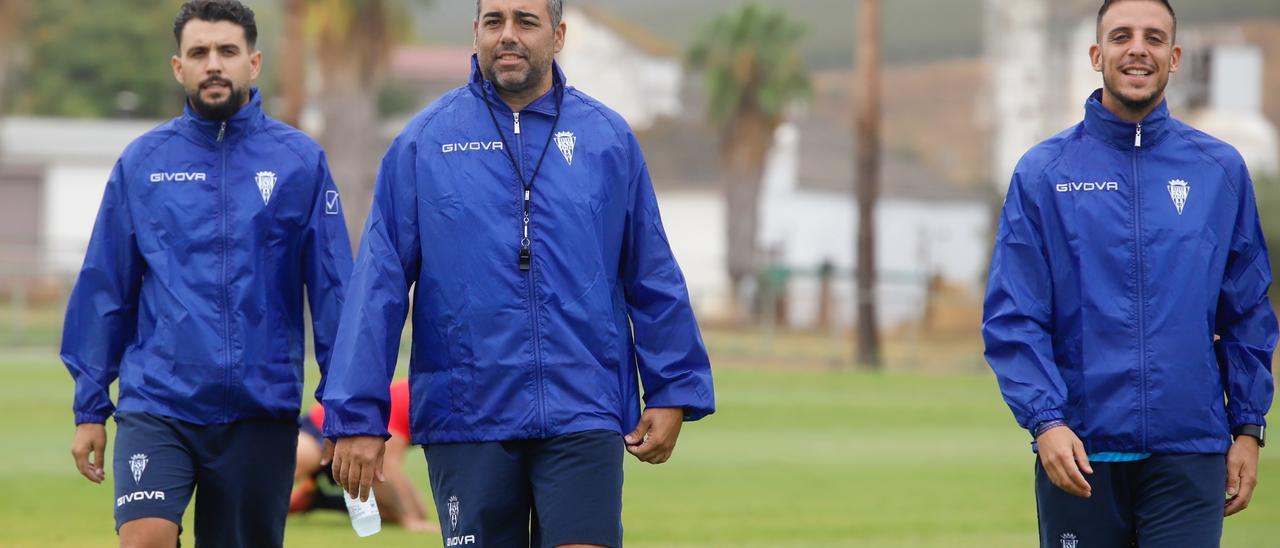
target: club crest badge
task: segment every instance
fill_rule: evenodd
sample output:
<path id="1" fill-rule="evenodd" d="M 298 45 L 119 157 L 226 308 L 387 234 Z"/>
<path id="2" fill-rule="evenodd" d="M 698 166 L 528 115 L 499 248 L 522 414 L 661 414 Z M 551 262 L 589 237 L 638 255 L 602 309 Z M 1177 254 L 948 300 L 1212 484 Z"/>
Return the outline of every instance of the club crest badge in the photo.
<path id="1" fill-rule="evenodd" d="M 1190 185 L 1186 181 L 1174 179 L 1168 182 L 1168 191 L 1179 215 L 1182 215 L 1185 206 L 1187 202 L 1190 190 Z"/>
<path id="2" fill-rule="evenodd" d="M 573 162 L 574 152 L 576 144 L 576 137 L 572 132 L 566 131 L 561 132 L 557 132 L 554 137 L 557 146 L 562 153 L 567 163 L 571 166 Z"/>
<path id="3" fill-rule="evenodd" d="M 131 471 L 136 483 L 139 483 L 147 465 L 148 459 L 146 455 L 141 453 L 132 455 L 129 461 Z"/>
<path id="4" fill-rule="evenodd" d="M 448 511 L 450 520 L 451 530 L 456 531 L 457 527 L 460 509 L 460 504 L 458 498 L 455 496 L 451 496 L 448 501 Z"/>
<path id="5" fill-rule="evenodd" d="M 269 201 L 277 181 L 276 173 L 268 171 L 256 172 L 256 183 L 265 205 L 270 202 Z"/>
<path id="6" fill-rule="evenodd" d="M 1060 538 L 1061 544 L 1061 548 L 1078 548 L 1078 538 L 1074 534 L 1070 533 L 1063 533 Z"/>

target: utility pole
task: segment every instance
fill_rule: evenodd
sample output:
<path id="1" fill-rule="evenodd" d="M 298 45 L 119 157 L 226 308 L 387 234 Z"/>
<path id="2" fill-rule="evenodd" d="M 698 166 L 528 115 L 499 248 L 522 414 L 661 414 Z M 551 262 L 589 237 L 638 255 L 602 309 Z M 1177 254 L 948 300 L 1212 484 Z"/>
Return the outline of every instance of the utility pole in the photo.
<path id="1" fill-rule="evenodd" d="M 880 165 L 881 85 L 881 0 L 859 0 L 859 8 L 856 18 L 856 60 L 855 81 L 851 89 L 855 92 L 856 179 L 855 188 L 858 207 L 855 278 L 857 301 L 857 336 L 855 346 L 856 361 L 860 367 L 877 370 L 882 367 L 876 312 L 875 210 L 879 192 Z"/>

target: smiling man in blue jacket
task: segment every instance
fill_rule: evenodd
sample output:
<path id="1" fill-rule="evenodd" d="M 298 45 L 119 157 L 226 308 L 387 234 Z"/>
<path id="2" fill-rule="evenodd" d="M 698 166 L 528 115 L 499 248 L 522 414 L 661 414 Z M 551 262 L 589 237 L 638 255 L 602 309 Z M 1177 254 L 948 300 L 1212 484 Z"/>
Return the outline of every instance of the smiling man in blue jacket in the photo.
<path id="1" fill-rule="evenodd" d="M 1084 121 L 1030 150 L 1015 169 L 998 230 L 984 310 L 985 354 L 1020 425 L 1033 434 L 1037 450 L 1036 489 L 1042 546 L 1124 546 L 1195 547 L 1218 546 L 1224 517 L 1246 508 L 1252 496 L 1274 384 L 1270 368 L 1278 327 L 1267 293 L 1272 278 L 1249 175 L 1241 156 L 1230 146 L 1169 117 L 1163 89 L 1180 62 L 1174 11 L 1166 0 L 1106 0 L 1098 13 L 1098 42 L 1090 50 L 1093 65 L 1103 76 L 1104 87 L 1087 100 Z"/>
<path id="2" fill-rule="evenodd" d="M 412 290 L 413 342 L 410 373 L 413 442 L 424 445 L 446 546 L 619 546 L 623 449 L 654 465 L 670 458 L 682 423 L 714 412 L 711 370 L 681 272 L 668 245 L 643 155 L 629 127 L 614 111 L 569 86 L 553 59 L 562 46 L 566 30 L 560 0 L 484 0 L 477 3 L 472 82 L 443 96 L 413 119 L 385 154 L 351 282 L 325 394 L 326 436 L 338 439 L 334 460 L 335 477 L 352 493 L 365 494 L 379 472 L 389 410 L 388 390 Z"/>
<path id="3" fill-rule="evenodd" d="M 113 415 L 117 424 L 114 458 L 116 528 L 123 546 L 176 546 L 183 512 L 194 492 L 196 499 L 195 535 L 197 546 L 281 546 L 291 487 L 302 386 L 304 343 L 303 294 L 309 300 L 317 358 L 322 372 L 327 366 L 352 258 L 337 190 L 319 146 L 302 133 L 263 115 L 259 90 L 249 87 L 262 66 L 253 11 L 234 0 L 195 0 L 181 6 L 173 27 L 179 50 L 172 60 L 174 75 L 187 91 L 186 113 L 140 137 L 126 148 L 109 178 L 83 266 L 67 309 L 61 355 L 75 382 L 75 439 L 72 450 L 79 471 L 95 484 L 104 481 L 105 420 Z M 118 409 L 110 401 L 108 387 L 120 377 Z"/>

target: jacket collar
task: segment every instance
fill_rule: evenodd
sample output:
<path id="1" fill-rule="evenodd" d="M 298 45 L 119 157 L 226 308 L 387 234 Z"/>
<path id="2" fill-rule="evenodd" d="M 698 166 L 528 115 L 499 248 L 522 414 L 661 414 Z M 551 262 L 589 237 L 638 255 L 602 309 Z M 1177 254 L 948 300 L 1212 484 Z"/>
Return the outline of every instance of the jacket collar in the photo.
<path id="1" fill-rule="evenodd" d="M 1116 148 L 1124 150 L 1134 149 L 1137 145 L 1138 124 L 1120 119 L 1101 103 L 1102 90 L 1098 88 L 1085 103 L 1085 112 L 1084 125 L 1086 132 Z M 1163 140 L 1168 132 L 1171 120 L 1166 101 L 1162 101 L 1141 123 L 1141 146 L 1145 148 L 1157 144 Z"/>
<path id="2" fill-rule="evenodd" d="M 250 89 L 250 100 L 237 113 L 227 120 L 225 133 L 222 137 L 224 141 L 236 141 L 255 130 L 260 126 L 265 117 L 262 111 L 261 96 L 258 88 L 254 87 Z M 184 108 L 183 121 L 197 134 L 204 140 L 216 143 L 219 135 L 222 130 L 222 121 L 212 120 L 204 117 L 198 113 L 186 102 Z"/>
<path id="3" fill-rule="evenodd" d="M 534 112 L 554 117 L 559 111 L 561 100 L 566 88 L 566 80 L 563 72 L 558 63 L 553 60 L 552 70 L 553 74 L 553 85 L 551 90 L 528 105 L 522 112 Z M 471 58 L 471 75 L 468 87 L 477 96 L 487 101 L 501 112 L 511 113 L 511 109 L 501 98 L 491 82 L 485 79 L 479 67 L 477 54 L 473 54 Z"/>

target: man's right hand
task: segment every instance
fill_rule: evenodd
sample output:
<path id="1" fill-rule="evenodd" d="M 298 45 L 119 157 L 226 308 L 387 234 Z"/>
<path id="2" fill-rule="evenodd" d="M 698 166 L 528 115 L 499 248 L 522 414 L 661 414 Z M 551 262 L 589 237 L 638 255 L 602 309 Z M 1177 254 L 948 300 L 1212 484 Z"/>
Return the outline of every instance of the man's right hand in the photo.
<path id="1" fill-rule="evenodd" d="M 339 438 L 333 450 L 332 457 L 333 476 L 352 497 L 367 502 L 375 478 L 380 482 L 386 481 L 382 470 L 386 444 L 383 438 L 375 436 L 356 436 L 347 438 Z"/>
<path id="2" fill-rule="evenodd" d="M 106 445 L 106 434 L 104 425 L 95 423 L 84 423 L 77 425 L 71 449 L 71 453 L 75 461 L 78 471 L 86 478 L 95 483 L 102 483 L 105 478 L 104 466 Z M 94 455 L 91 463 L 90 455 Z"/>
<path id="3" fill-rule="evenodd" d="M 1054 485 L 1071 494 L 1086 498 L 1091 497 L 1091 487 L 1081 472 L 1092 475 L 1093 471 L 1082 442 L 1068 426 L 1058 426 L 1041 433 L 1036 439 L 1041 464 Z"/>

